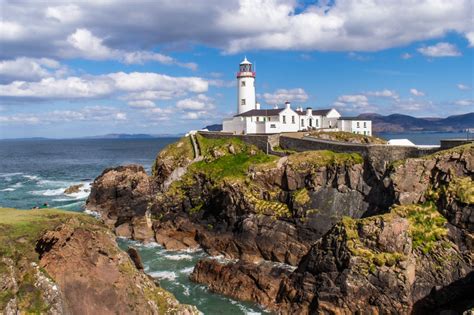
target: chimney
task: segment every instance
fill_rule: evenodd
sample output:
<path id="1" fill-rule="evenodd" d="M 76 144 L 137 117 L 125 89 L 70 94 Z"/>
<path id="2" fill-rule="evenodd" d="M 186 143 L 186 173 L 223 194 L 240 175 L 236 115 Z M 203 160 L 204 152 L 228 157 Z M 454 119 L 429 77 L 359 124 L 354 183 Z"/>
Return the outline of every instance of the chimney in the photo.
<path id="1" fill-rule="evenodd" d="M 306 110 L 306 115 L 308 116 L 312 116 L 312 108 L 311 107 L 307 107 Z"/>
<path id="2" fill-rule="evenodd" d="M 258 111 L 260 108 L 260 103 L 257 102 L 255 107 Z"/>
<path id="3" fill-rule="evenodd" d="M 285 103 L 285 107 L 286 109 L 290 109 L 291 107 L 291 105 L 289 101 L 286 101 Z"/>

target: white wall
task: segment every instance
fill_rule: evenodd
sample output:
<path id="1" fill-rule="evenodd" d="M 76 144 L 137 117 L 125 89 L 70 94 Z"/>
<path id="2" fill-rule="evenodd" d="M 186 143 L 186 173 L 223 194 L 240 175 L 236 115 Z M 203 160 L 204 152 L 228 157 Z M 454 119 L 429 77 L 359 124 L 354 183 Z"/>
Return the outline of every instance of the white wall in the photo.
<path id="1" fill-rule="evenodd" d="M 247 72 L 242 72 L 241 74 L 242 76 L 237 79 L 237 85 L 238 90 L 237 97 L 237 114 L 240 114 L 256 108 L 255 80 L 252 73 L 250 71 L 246 76 Z M 242 99 L 245 99 L 245 105 L 242 105 Z M 245 86 L 242 86 L 242 82 L 245 82 Z"/>
<path id="2" fill-rule="evenodd" d="M 290 108 L 285 108 L 284 110 L 279 113 L 280 128 L 281 132 L 295 132 L 300 130 L 300 128 L 299 115 L 294 111 Z M 286 119 L 284 123 L 284 121 L 283 116 Z M 291 118 L 294 117 L 294 120 Z"/>
<path id="3" fill-rule="evenodd" d="M 245 122 L 243 118 L 241 117 L 235 117 L 231 119 L 224 119 L 223 122 L 223 132 L 232 132 L 236 134 L 242 134 L 245 130 Z"/>

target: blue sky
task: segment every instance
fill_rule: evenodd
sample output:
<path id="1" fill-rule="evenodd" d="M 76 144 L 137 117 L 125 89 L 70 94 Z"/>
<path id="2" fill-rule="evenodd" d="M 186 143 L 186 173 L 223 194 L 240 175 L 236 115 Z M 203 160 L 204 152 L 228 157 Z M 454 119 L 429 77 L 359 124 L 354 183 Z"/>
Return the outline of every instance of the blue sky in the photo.
<path id="1" fill-rule="evenodd" d="M 0 40 L 0 138 L 41 136 L 50 137 L 71 137 L 112 133 L 179 133 L 220 122 L 222 118 L 233 114 L 236 107 L 235 73 L 244 55 L 256 65 L 258 101 L 265 107 L 290 101 L 294 104 L 316 108 L 334 107 L 348 115 L 372 112 L 383 114 L 402 113 L 420 117 L 443 117 L 474 111 L 474 27 L 472 21 L 472 0 L 445 1 L 358 1 L 354 0 L 307 2 L 288 0 L 269 0 L 197 1 L 192 3 L 161 1 L 108 1 L 51 2 L 47 5 L 38 2 L 1 1 Z"/>

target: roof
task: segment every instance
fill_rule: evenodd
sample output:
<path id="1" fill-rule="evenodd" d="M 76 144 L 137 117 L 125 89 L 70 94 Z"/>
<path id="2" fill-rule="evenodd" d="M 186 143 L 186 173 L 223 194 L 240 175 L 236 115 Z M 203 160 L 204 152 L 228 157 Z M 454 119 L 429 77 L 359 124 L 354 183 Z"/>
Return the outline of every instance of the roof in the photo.
<path id="1" fill-rule="evenodd" d="M 319 110 L 312 110 L 312 115 L 319 116 L 324 116 L 328 114 L 332 109 L 321 109 Z M 306 110 L 302 111 L 297 111 L 295 112 L 299 114 L 298 115 L 302 116 L 306 115 Z"/>
<path id="2" fill-rule="evenodd" d="M 244 59 L 240 64 L 240 65 L 245 64 L 250 64 L 252 63 L 248 61 L 246 57 Z"/>
<path id="3" fill-rule="evenodd" d="M 340 117 L 339 120 L 350 120 L 365 121 L 370 121 L 370 119 L 358 117 Z"/>
<path id="4" fill-rule="evenodd" d="M 276 109 L 254 109 L 234 116 L 237 117 L 241 117 L 260 116 L 275 116 L 279 114 L 280 112 L 284 110 L 284 108 L 280 108 Z"/>

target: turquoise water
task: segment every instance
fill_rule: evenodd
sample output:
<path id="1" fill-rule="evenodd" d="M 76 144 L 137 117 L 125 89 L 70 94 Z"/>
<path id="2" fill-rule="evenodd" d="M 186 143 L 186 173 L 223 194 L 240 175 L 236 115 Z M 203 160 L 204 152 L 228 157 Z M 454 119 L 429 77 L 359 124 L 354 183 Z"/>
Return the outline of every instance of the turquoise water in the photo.
<path id="1" fill-rule="evenodd" d="M 0 141 L 0 207 L 9 207 L 28 209 L 46 203 L 53 207 L 74 211 L 83 211 L 92 181 L 106 168 L 121 165 L 134 163 L 141 164 L 149 172 L 156 155 L 164 146 L 175 141 L 175 137 L 161 139 L 99 140 L 46 140 Z M 195 305 L 205 314 L 260 314 L 264 312 L 254 304 L 240 302 L 208 291 L 205 286 L 194 284 L 188 278 L 196 262 L 201 258 L 209 256 L 202 251 L 188 252 L 184 251 L 174 252 L 165 250 L 156 243 L 145 245 L 129 240 L 119 239 L 119 246 L 125 249 L 131 244 L 138 249 L 142 257 L 147 273 L 159 280 L 161 286 L 173 293 L 180 302 Z M 78 193 L 67 195 L 63 191 L 72 184 L 84 184 Z"/>
<path id="2" fill-rule="evenodd" d="M 224 315 L 243 314 L 258 314 L 267 313 L 254 304 L 235 300 L 227 297 L 209 292 L 205 286 L 194 283 L 189 280 L 189 276 L 198 260 L 209 256 L 201 250 L 193 251 L 188 250 L 180 251 L 168 251 L 156 243 L 144 244 L 130 240 L 119 238 L 118 241 L 120 247 L 125 250 L 130 246 L 135 247 L 139 252 L 144 263 L 145 271 L 155 278 L 159 279 L 160 285 L 167 290 L 173 293 L 180 302 L 195 305 L 199 310 L 205 314 L 220 314 Z"/>

